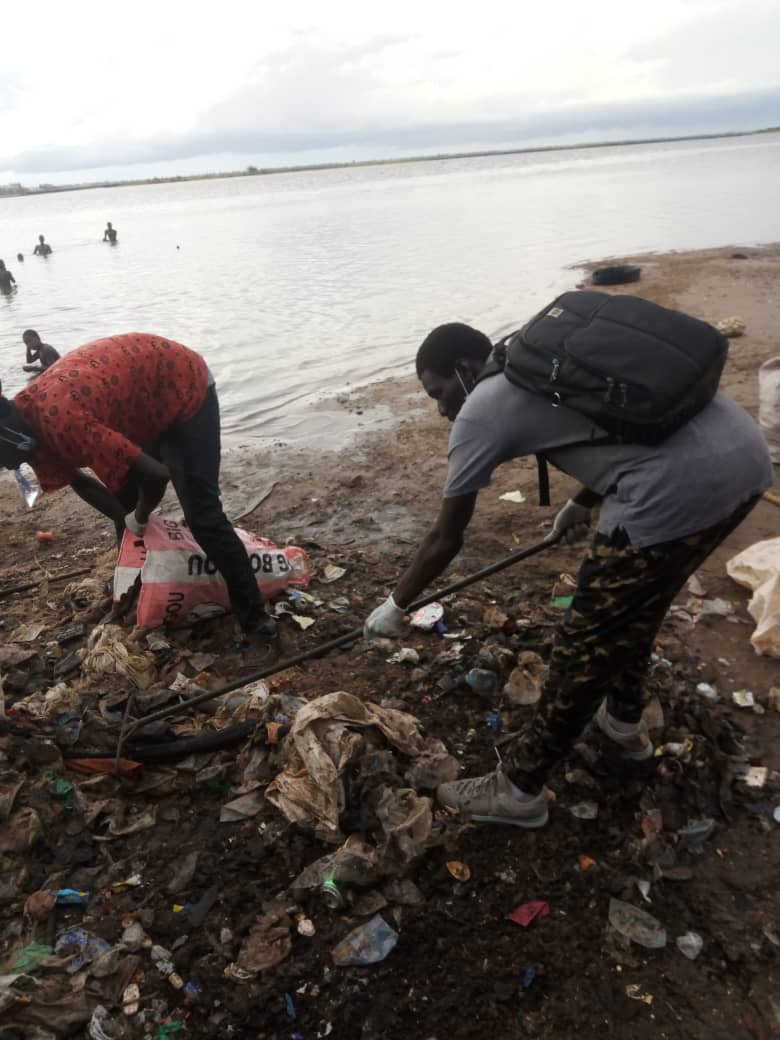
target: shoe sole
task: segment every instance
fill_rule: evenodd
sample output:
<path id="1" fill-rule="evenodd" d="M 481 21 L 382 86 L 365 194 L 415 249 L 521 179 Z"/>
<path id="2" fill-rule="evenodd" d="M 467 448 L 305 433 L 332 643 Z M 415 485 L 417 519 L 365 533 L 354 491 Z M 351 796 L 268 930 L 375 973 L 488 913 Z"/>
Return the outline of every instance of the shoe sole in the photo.
<path id="1" fill-rule="evenodd" d="M 540 828 L 547 824 L 549 818 L 549 814 L 546 810 L 543 815 L 529 819 L 515 819 L 504 816 L 494 816 L 483 814 L 471 814 L 470 818 L 473 822 L 484 823 L 503 824 L 518 827 L 525 829 L 535 829 Z"/>

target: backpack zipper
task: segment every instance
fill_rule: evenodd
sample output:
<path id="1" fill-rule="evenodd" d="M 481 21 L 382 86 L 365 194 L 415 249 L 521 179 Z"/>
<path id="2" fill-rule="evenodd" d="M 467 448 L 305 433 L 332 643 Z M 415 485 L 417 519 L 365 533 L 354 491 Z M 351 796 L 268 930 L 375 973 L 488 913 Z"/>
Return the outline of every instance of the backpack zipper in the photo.
<path id="1" fill-rule="evenodd" d="M 550 382 L 554 382 L 557 380 L 561 364 L 561 360 L 557 358 L 553 358 L 553 364 L 552 371 L 550 377 Z"/>

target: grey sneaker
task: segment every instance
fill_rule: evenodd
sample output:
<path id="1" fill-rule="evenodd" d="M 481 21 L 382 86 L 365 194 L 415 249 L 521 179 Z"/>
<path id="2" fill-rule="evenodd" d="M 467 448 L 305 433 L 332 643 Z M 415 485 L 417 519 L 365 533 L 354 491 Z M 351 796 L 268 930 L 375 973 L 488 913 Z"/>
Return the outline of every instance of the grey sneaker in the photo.
<path id="1" fill-rule="evenodd" d="M 633 730 L 626 732 L 615 729 L 607 710 L 606 698 L 601 704 L 594 717 L 595 724 L 609 739 L 619 747 L 622 758 L 631 761 L 645 761 L 654 755 L 654 749 L 644 718 L 639 722 Z"/>
<path id="2" fill-rule="evenodd" d="M 438 802 L 446 808 L 463 812 L 475 822 L 499 823 L 528 828 L 540 828 L 548 822 L 549 793 L 545 787 L 535 798 L 527 800 L 518 799 L 511 791 L 509 779 L 499 766 L 495 771 L 484 776 L 443 783 L 437 789 L 436 793 Z"/>

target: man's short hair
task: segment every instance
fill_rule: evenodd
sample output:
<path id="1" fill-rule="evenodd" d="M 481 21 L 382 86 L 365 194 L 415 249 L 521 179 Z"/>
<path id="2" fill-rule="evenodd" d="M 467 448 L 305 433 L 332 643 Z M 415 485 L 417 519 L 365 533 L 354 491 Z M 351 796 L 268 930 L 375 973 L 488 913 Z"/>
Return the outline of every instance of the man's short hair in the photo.
<path id="1" fill-rule="evenodd" d="M 419 349 L 416 358 L 416 371 L 419 379 L 426 369 L 436 375 L 446 378 L 454 376 L 456 363 L 463 359 L 486 361 L 492 350 L 492 343 L 485 334 L 466 324 L 455 322 L 441 325 L 432 330 L 425 339 Z"/>
<path id="2" fill-rule="evenodd" d="M 25 340 L 31 336 L 40 339 L 39 335 L 36 330 L 30 329 L 26 329 L 22 335 L 22 339 Z"/>

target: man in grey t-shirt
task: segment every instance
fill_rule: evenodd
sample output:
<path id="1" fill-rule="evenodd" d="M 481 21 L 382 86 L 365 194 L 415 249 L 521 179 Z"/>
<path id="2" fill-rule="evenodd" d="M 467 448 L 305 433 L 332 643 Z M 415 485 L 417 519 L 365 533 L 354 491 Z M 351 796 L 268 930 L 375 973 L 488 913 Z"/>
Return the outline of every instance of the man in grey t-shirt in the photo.
<path id="1" fill-rule="evenodd" d="M 454 423 L 449 445 L 449 469 L 438 518 L 389 598 L 371 613 L 364 626 L 366 637 L 399 635 L 406 607 L 458 554 L 479 493 L 500 463 L 529 454 L 542 453 L 555 467 L 578 479 L 583 487 L 557 514 L 549 540 L 572 541 L 588 531 L 593 505 L 601 504 L 596 533 L 580 569 L 572 605 L 557 629 L 548 674 L 536 714 L 517 739 L 507 764 L 487 776 L 441 784 L 436 794 L 441 804 L 464 812 L 474 820 L 537 828 L 547 822 L 549 795 L 543 783 L 550 769 L 568 750 L 591 718 L 614 744 L 619 755 L 628 762 L 648 759 L 654 752 L 642 717 L 645 675 L 655 637 L 668 608 L 688 578 L 749 513 L 761 492 L 773 483 L 773 472 L 765 442 L 749 414 L 721 393 L 686 425 L 657 446 L 590 442 L 604 433 L 583 415 L 515 387 L 501 374 L 478 381 L 492 347 L 487 337 L 467 325 L 453 323 L 433 329 L 418 351 L 416 369 L 424 390 L 437 402 L 440 414 Z"/>

